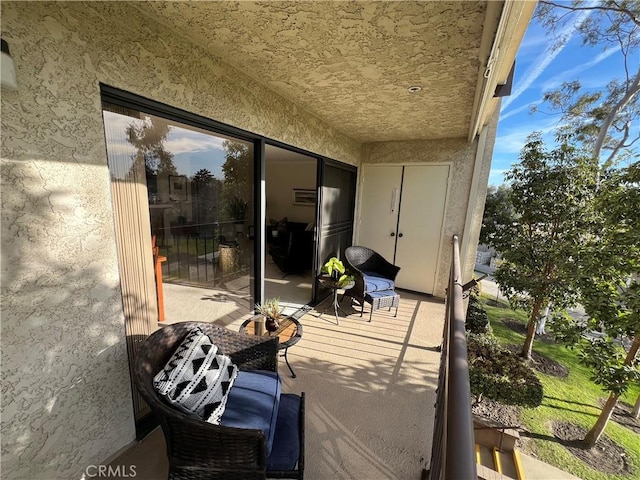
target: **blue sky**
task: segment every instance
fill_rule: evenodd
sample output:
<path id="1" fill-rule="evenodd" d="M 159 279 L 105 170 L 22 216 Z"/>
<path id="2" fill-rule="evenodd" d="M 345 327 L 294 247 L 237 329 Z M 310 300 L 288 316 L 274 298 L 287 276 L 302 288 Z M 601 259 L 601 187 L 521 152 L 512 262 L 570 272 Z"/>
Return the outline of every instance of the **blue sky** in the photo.
<path id="1" fill-rule="evenodd" d="M 573 15 L 576 21 L 562 30 L 567 43 L 562 48 L 554 49 L 554 37 L 550 36 L 534 19 L 528 28 L 517 56 L 513 87 L 511 96 L 503 98 L 498 129 L 489 181 L 490 186 L 503 184 L 503 176 L 513 163 L 518 162 L 518 155 L 529 134 L 535 131 L 543 132 L 545 140 L 553 142 L 553 130 L 559 123 L 558 114 L 550 114 L 549 108 L 540 102 L 543 94 L 560 86 L 562 82 L 579 79 L 583 87 L 594 89 L 603 87 L 621 71 L 622 64 L 617 50 L 583 46 L 581 38 L 575 29 L 579 21 L 577 15 Z M 535 103 L 542 111 L 530 115 L 530 107 Z M 580 14 L 585 17 L 589 12 Z"/>

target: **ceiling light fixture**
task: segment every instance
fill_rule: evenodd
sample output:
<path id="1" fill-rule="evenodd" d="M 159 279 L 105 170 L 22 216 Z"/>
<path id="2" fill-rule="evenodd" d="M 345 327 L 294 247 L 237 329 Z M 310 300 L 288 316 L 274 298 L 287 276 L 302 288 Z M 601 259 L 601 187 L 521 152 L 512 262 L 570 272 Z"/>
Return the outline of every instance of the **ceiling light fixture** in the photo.
<path id="1" fill-rule="evenodd" d="M 408 91 L 411 93 L 416 93 L 422 90 L 423 89 L 419 86 L 412 86 L 408 88 Z"/>

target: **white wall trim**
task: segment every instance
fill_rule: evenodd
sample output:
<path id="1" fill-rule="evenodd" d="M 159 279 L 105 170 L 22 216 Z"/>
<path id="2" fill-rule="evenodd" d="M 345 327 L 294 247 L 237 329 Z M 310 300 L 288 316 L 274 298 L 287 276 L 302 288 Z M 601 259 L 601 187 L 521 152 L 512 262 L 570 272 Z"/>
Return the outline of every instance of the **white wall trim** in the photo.
<path id="1" fill-rule="evenodd" d="M 479 182 L 485 153 L 485 149 L 488 131 L 487 127 L 483 127 L 479 135 L 473 171 L 472 181 L 469 192 L 465 222 L 462 238 L 461 259 L 461 271 L 465 272 L 465 263 L 468 256 L 470 245 L 470 234 L 472 226 L 473 214 L 476 208 L 478 201 Z"/>

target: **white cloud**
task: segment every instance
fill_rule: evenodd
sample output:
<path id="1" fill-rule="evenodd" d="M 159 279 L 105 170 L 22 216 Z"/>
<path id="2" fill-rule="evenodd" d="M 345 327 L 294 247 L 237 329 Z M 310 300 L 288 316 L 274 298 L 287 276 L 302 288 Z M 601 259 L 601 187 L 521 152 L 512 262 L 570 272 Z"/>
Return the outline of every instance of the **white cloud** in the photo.
<path id="1" fill-rule="evenodd" d="M 526 110 L 530 109 L 531 106 L 540 104 L 542 100 L 538 100 L 529 104 L 522 105 L 522 106 L 510 111 L 506 113 L 501 113 L 505 111 L 505 107 L 501 109 L 500 121 L 502 121 L 512 116 L 522 112 Z"/>
<path id="2" fill-rule="evenodd" d="M 526 141 L 527 136 L 531 134 L 533 130 L 529 128 L 524 129 L 507 135 L 503 135 L 497 138 L 494 149 L 494 154 L 515 154 L 519 153 Z"/>
<path id="3" fill-rule="evenodd" d="M 526 71 L 523 78 L 516 88 L 512 95 L 504 101 L 503 107 L 506 108 L 530 87 L 564 48 L 579 26 L 587 19 L 591 12 L 589 9 L 578 13 L 575 22 L 569 24 L 559 31 L 557 36 L 559 40 L 549 38 L 547 46 L 543 52 L 532 62 L 532 66 Z M 587 6 L 592 6 L 596 4 L 598 0 L 592 0 L 584 5 Z"/>
<path id="4" fill-rule="evenodd" d="M 175 138 L 170 138 L 165 141 L 165 148 L 170 152 L 174 154 L 190 153 L 201 152 L 211 150 L 224 150 L 222 145 L 223 139 L 202 134 L 198 134 L 198 137 L 188 136 L 182 136 Z"/>
<path id="5" fill-rule="evenodd" d="M 496 139 L 494 150 L 494 156 L 498 154 L 515 154 L 519 153 L 526 142 L 529 135 L 535 131 L 541 132 L 544 137 L 558 127 L 558 118 L 547 118 L 547 119 L 522 123 L 515 128 L 510 129 L 507 133 L 499 134 Z"/>
<path id="6" fill-rule="evenodd" d="M 577 75 L 597 65 L 608 58 L 612 55 L 620 51 L 620 47 L 618 47 L 606 50 L 595 57 L 590 61 L 579 65 L 571 69 L 565 71 L 558 75 L 547 80 L 542 86 L 542 90 L 545 91 L 558 88 L 563 82 L 575 79 Z M 610 75 L 604 75 L 595 81 L 587 82 L 592 87 L 596 87 L 606 85 L 610 79 Z M 589 76 L 589 80 L 593 80 L 594 76 Z M 586 86 L 584 79 L 580 81 Z"/>
<path id="7" fill-rule="evenodd" d="M 198 131 L 191 130 L 181 127 L 171 126 L 165 144 L 166 149 L 174 154 L 191 153 L 213 150 L 224 150 L 223 143 L 225 139 L 209 134 Z"/>
<path id="8" fill-rule="evenodd" d="M 114 156 L 125 156 L 129 157 L 134 155 L 136 152 L 136 148 L 132 145 L 125 141 L 111 141 L 107 143 L 107 148 L 109 155 Z"/>
<path id="9" fill-rule="evenodd" d="M 127 137 L 126 130 L 130 125 L 142 125 L 143 121 L 132 117 L 108 111 L 103 111 L 105 127 L 105 135 L 107 142 L 126 142 Z"/>

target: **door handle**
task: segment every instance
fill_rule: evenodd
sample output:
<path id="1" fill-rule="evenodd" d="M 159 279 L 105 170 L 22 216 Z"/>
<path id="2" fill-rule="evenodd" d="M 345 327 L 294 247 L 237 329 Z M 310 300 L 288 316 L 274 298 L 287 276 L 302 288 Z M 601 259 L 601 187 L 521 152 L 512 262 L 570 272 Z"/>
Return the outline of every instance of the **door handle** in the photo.
<path id="1" fill-rule="evenodd" d="M 395 232 L 393 232 L 389 235 L 392 237 L 396 236 L 395 235 Z"/>
<path id="2" fill-rule="evenodd" d="M 398 237 L 402 238 L 400 237 L 403 237 L 403 233 L 399 233 L 398 236 Z"/>
<path id="3" fill-rule="evenodd" d="M 391 213 L 395 213 L 397 193 L 398 189 L 397 188 L 393 188 L 392 190 L 391 205 Z"/>

